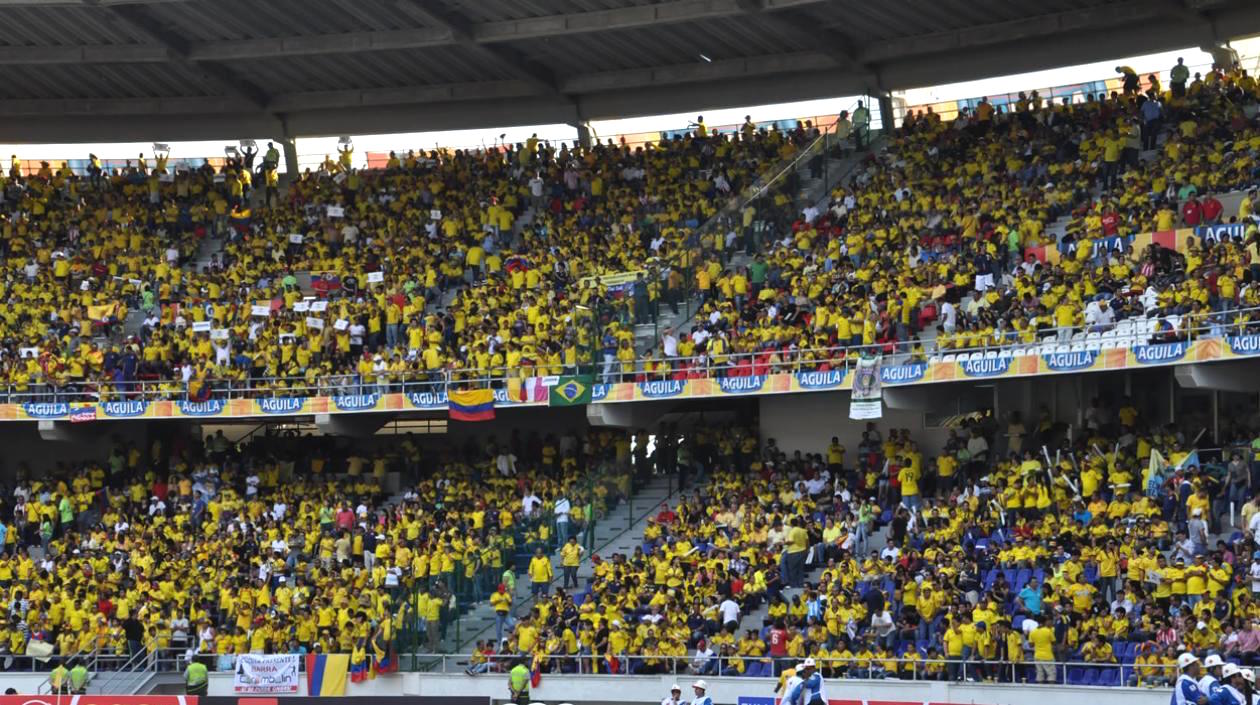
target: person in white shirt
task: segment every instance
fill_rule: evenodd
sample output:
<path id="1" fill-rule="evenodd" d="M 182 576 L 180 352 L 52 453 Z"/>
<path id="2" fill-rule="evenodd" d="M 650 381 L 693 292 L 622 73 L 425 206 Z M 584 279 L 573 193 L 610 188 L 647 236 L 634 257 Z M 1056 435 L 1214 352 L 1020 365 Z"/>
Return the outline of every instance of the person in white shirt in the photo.
<path id="1" fill-rule="evenodd" d="M 678 357 L 678 339 L 672 329 L 667 329 L 662 338 L 662 349 L 665 357 L 670 358 Z"/>
<path id="2" fill-rule="evenodd" d="M 719 604 L 719 611 L 721 615 L 723 625 L 738 624 L 740 617 L 740 605 L 729 597 Z"/>
<path id="3" fill-rule="evenodd" d="M 535 512 L 537 508 L 541 506 L 542 500 L 530 490 L 522 499 L 522 507 L 523 511 L 526 516 L 532 516 Z"/>
<path id="4" fill-rule="evenodd" d="M 661 705 L 681 705 L 681 687 L 676 684 L 672 684 L 670 691 L 670 695 L 662 699 Z"/>
<path id="5" fill-rule="evenodd" d="M 512 477 L 517 474 L 517 470 L 515 466 L 516 456 L 506 449 L 496 455 L 496 469 L 502 477 Z"/>
<path id="6" fill-rule="evenodd" d="M 946 301 L 942 305 L 940 311 L 940 316 L 941 326 L 944 331 L 951 334 L 955 331 L 957 322 L 957 310 L 953 303 Z"/>
<path id="7" fill-rule="evenodd" d="M 570 500 L 563 495 L 556 500 L 554 510 L 554 514 L 558 539 L 560 543 L 566 542 L 569 536 L 569 528 L 571 505 Z"/>

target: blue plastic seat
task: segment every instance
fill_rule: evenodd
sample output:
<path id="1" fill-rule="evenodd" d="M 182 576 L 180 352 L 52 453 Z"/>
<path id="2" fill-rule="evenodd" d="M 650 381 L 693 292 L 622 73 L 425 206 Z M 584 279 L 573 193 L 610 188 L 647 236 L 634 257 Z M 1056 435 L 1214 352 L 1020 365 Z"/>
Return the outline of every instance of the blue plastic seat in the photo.
<path id="1" fill-rule="evenodd" d="M 1099 674 L 1099 669 L 1095 668 L 1087 668 L 1085 671 L 1082 685 L 1094 685 L 1098 684 Z"/>
<path id="2" fill-rule="evenodd" d="M 1119 669 L 1115 668 L 1107 668 L 1101 670 L 1099 674 L 1097 684 L 1100 686 L 1117 686 L 1121 684 L 1120 673 Z"/>
<path id="3" fill-rule="evenodd" d="M 1084 683 L 1084 669 L 1080 667 L 1071 667 L 1067 669 L 1067 676 L 1066 683 L 1069 685 L 1079 685 Z"/>

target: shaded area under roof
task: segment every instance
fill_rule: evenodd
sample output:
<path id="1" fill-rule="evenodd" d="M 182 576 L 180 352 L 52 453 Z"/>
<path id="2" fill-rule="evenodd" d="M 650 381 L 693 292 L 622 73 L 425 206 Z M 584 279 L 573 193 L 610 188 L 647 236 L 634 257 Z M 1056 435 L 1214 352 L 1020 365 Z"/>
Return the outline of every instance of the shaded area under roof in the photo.
<path id="1" fill-rule="evenodd" d="M 213 139 L 246 135 L 307 136 L 560 123 L 888 91 L 1194 46 L 1260 33 L 1260 2 L 1251 0 L 639 0 L 65 0 L 0 0 L 0 142 Z"/>

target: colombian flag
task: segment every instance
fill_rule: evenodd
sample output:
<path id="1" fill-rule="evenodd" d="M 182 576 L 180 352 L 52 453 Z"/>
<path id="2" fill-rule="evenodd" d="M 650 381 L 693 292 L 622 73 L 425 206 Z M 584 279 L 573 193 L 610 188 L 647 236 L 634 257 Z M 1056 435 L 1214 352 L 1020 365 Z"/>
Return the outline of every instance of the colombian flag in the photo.
<path id="1" fill-rule="evenodd" d="M 377 659 L 374 667 L 377 674 L 386 674 L 398 671 L 398 660 L 397 655 L 392 649 Z"/>
<path id="2" fill-rule="evenodd" d="M 451 391 L 448 395 L 449 418 L 453 420 L 466 421 L 487 421 L 495 418 L 495 402 L 493 389 L 477 389 L 475 390 L 467 390 Z"/>
<path id="3" fill-rule="evenodd" d="M 306 675 L 308 686 L 308 695 L 313 696 L 344 696 L 345 692 L 350 659 L 349 654 L 306 654 Z"/>
<path id="4" fill-rule="evenodd" d="M 356 649 L 354 653 L 354 660 L 349 665 L 349 677 L 352 682 L 358 683 L 375 677 L 375 672 L 372 667 L 371 660 L 366 653 L 367 652 Z"/>
<path id="5" fill-rule="evenodd" d="M 536 688 L 540 687 L 542 676 L 540 655 L 535 654 L 532 664 L 531 671 L 531 687 Z"/>

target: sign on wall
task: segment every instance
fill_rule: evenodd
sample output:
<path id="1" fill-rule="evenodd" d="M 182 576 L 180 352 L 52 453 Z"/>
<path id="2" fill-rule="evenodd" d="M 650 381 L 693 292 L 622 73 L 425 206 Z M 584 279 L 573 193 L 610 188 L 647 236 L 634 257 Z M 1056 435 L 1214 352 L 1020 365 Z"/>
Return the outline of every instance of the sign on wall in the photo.
<path id="1" fill-rule="evenodd" d="M 277 654 L 273 655 L 255 654 L 242 654 L 237 657 L 233 680 L 233 692 L 240 694 L 297 694 L 299 687 L 299 668 L 300 656 L 296 654 Z"/>

